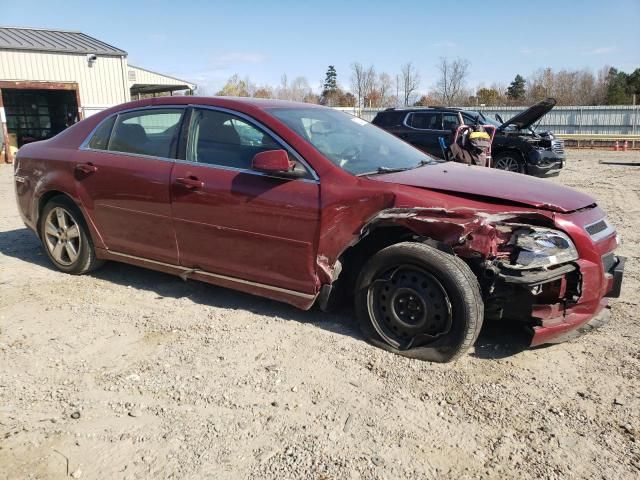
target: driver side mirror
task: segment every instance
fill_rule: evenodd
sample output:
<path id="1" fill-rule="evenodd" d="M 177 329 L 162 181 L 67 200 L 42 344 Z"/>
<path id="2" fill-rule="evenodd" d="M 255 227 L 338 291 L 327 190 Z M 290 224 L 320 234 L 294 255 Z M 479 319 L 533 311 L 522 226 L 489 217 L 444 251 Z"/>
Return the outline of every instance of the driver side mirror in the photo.
<path id="1" fill-rule="evenodd" d="M 505 123 L 504 122 L 502 118 L 499 114 L 496 113 L 495 115 L 495 119 L 501 123 Z"/>
<path id="2" fill-rule="evenodd" d="M 289 160 L 288 154 L 285 150 L 280 149 L 276 150 L 270 150 L 257 153 L 252 160 L 252 169 L 267 173 L 273 173 L 286 174 L 292 172 L 295 166 L 295 163 Z"/>

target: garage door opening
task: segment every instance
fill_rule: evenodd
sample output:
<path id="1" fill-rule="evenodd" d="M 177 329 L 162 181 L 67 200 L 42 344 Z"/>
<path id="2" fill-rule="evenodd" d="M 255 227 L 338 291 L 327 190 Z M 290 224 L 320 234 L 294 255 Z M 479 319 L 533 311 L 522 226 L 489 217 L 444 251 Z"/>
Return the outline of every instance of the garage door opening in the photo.
<path id="1" fill-rule="evenodd" d="M 5 111 L 8 142 L 11 146 L 18 148 L 27 143 L 51 138 L 79 120 L 78 115 L 78 105 L 76 91 L 67 89 L 23 89 L 1 88 L 2 102 Z"/>

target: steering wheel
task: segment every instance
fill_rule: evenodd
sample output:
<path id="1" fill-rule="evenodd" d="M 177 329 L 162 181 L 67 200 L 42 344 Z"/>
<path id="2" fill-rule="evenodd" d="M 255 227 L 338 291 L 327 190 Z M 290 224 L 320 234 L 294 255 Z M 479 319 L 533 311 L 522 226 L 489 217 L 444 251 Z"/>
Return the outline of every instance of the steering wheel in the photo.
<path id="1" fill-rule="evenodd" d="M 341 159 L 341 166 L 344 166 L 345 164 L 354 160 L 358 157 L 360 153 L 360 149 L 354 145 L 351 145 L 344 149 L 339 155 Z"/>

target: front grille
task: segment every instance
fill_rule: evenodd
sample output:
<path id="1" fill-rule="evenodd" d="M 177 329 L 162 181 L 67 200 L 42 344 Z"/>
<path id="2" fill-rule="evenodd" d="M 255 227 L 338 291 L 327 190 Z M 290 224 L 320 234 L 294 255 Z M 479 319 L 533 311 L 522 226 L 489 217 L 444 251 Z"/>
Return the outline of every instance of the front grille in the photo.
<path id="1" fill-rule="evenodd" d="M 564 140 L 561 140 L 555 139 L 551 141 L 551 150 L 558 154 L 563 154 L 565 153 L 564 148 Z"/>
<path id="2" fill-rule="evenodd" d="M 584 229 L 592 236 L 593 236 L 607 229 L 607 224 L 605 220 L 604 219 L 588 226 Z"/>

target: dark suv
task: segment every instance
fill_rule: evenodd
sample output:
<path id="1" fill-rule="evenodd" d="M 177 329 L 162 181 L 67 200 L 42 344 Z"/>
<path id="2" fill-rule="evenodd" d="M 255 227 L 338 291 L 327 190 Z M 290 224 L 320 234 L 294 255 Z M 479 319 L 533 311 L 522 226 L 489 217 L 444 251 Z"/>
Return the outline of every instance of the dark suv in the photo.
<path id="1" fill-rule="evenodd" d="M 430 154 L 442 158 L 443 154 L 438 137 L 443 137 L 446 145 L 450 145 L 455 128 L 459 126 L 461 121 L 468 125 L 489 124 L 495 126 L 497 130 L 492 146 L 492 166 L 499 169 L 539 176 L 558 174 L 560 169 L 564 167 L 565 162 L 564 141 L 557 138 L 550 132 L 536 132 L 532 125 L 555 107 L 556 101 L 550 98 L 536 104 L 505 122 L 496 114 L 498 121 L 487 118 L 482 112 L 446 107 L 418 107 L 398 109 L 392 108 L 379 112 L 373 120 L 374 124 L 388 131 Z"/>

